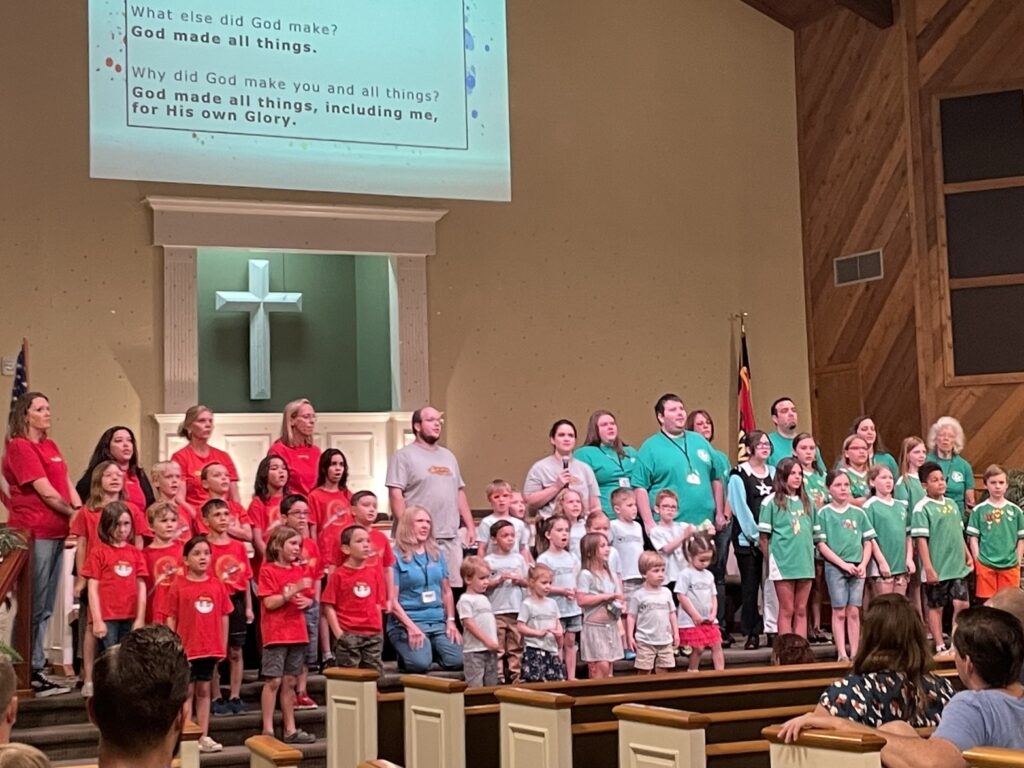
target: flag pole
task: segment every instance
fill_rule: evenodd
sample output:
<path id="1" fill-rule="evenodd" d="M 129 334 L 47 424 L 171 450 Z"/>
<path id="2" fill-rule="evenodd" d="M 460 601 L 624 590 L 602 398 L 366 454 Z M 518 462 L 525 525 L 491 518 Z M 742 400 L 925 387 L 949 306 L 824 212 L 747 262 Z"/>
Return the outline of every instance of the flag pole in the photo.
<path id="1" fill-rule="evenodd" d="M 27 338 L 23 336 L 22 347 L 24 355 L 24 362 L 23 366 L 25 373 L 25 380 L 26 390 L 31 389 L 29 375 L 29 343 Z"/>

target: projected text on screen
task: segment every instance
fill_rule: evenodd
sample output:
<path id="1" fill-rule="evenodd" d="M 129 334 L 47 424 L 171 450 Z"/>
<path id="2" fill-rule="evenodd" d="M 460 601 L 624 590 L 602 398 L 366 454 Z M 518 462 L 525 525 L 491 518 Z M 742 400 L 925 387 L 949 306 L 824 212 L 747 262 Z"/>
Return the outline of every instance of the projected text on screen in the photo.
<path id="1" fill-rule="evenodd" d="M 509 200 L 508 116 L 504 6 L 502 0 L 312 0 L 305 2 L 274 0 L 191 0 L 186 4 L 148 0 L 90 0 L 92 175 L 105 177 L 439 197 Z"/>

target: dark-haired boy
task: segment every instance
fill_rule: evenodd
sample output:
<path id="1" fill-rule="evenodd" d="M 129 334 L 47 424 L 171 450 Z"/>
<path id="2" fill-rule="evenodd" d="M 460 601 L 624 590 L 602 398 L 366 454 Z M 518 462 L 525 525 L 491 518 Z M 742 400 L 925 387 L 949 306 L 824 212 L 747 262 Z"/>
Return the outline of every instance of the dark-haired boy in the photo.
<path id="1" fill-rule="evenodd" d="M 334 652 L 338 666 L 373 669 L 382 674 L 383 625 L 381 612 L 386 607 L 387 597 L 380 567 L 369 562 L 374 553 L 368 530 L 359 525 L 352 525 L 341 533 L 341 548 L 344 555 L 344 562 L 331 573 L 322 596 L 323 611 L 335 639 Z"/>
<path id="2" fill-rule="evenodd" d="M 955 502 L 945 496 L 946 482 L 941 466 L 934 462 L 926 462 L 919 468 L 919 476 L 926 495 L 915 507 L 912 513 L 911 530 L 922 564 L 922 578 L 928 610 L 928 623 L 938 654 L 949 654 L 942 635 L 942 614 L 945 607 L 952 603 L 954 624 L 959 613 L 969 606 L 969 595 L 965 578 L 972 568 L 972 559 L 964 539 L 963 519 Z"/>

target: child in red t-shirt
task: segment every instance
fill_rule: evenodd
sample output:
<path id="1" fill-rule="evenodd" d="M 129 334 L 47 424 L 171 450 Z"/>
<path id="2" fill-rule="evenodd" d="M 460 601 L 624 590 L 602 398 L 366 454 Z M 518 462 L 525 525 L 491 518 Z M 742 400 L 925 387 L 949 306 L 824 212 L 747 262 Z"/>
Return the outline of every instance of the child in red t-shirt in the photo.
<path id="1" fill-rule="evenodd" d="M 250 518 L 243 507 L 237 502 L 230 498 L 231 479 L 227 467 L 219 463 L 212 463 L 205 466 L 201 472 L 201 481 L 209 499 L 214 499 L 224 501 L 229 511 L 229 527 L 227 532 L 229 536 L 247 545 L 247 550 L 252 546 L 253 532 Z M 203 516 L 201 521 L 197 521 L 200 535 L 208 533 Z"/>
<path id="2" fill-rule="evenodd" d="M 280 506 L 283 523 L 299 531 L 303 537 L 299 564 L 306 567 L 313 582 L 313 603 L 304 611 L 309 639 L 305 656 L 305 666 L 297 681 L 295 709 L 314 709 L 318 706 L 307 693 L 307 683 L 309 670 L 317 666 L 320 613 L 320 597 L 323 568 L 318 547 L 310 534 L 308 523 L 310 512 L 308 504 L 304 496 L 297 494 L 290 494 L 284 498 Z"/>
<path id="3" fill-rule="evenodd" d="M 151 542 L 143 551 L 147 566 L 146 584 L 147 588 L 147 623 L 164 623 L 165 615 L 165 601 L 169 588 L 177 576 L 182 573 L 183 544 L 177 537 L 179 530 L 179 514 L 177 504 L 172 501 L 157 501 L 147 509 L 147 515 L 154 537 Z"/>
<path id="4" fill-rule="evenodd" d="M 274 454 L 263 458 L 258 466 L 254 483 L 254 494 L 247 511 L 252 524 L 253 542 L 256 552 L 252 568 L 258 576 L 260 565 L 265 559 L 266 544 L 273 529 L 282 523 L 280 508 L 289 475 L 287 465 L 283 459 Z"/>
<path id="5" fill-rule="evenodd" d="M 211 548 L 206 538 L 198 536 L 189 540 L 184 546 L 183 552 L 187 570 L 176 578 L 170 587 L 165 601 L 167 626 L 178 633 L 191 667 L 191 677 L 185 717 L 191 720 L 192 700 L 194 696 L 198 724 L 203 733 L 197 743 L 201 752 L 219 752 L 223 746 L 208 736 L 211 699 L 211 679 L 215 666 L 223 658 L 232 604 L 225 586 L 220 580 L 210 576 Z"/>
<path id="6" fill-rule="evenodd" d="M 243 674 L 243 662 L 242 649 L 246 643 L 247 625 L 255 621 L 249 584 L 252 576 L 247 549 L 242 542 L 230 536 L 231 514 L 228 502 L 221 499 L 210 499 L 201 507 L 210 547 L 213 575 L 227 587 L 232 606 L 227 636 L 227 646 L 230 680 L 229 696 L 226 701 L 221 695 L 219 673 L 215 666 L 211 682 L 211 690 L 217 695 L 212 704 L 214 715 L 241 714 L 246 709 L 240 697 Z"/>
<path id="7" fill-rule="evenodd" d="M 92 624 L 92 633 L 97 640 L 97 653 L 115 645 L 133 629 L 144 625 L 146 608 L 145 560 L 141 552 L 129 543 L 133 538 L 133 515 L 125 502 L 116 501 L 106 504 L 97 527 L 98 541 L 91 549 L 83 569 L 83 575 L 88 579 L 89 611 Z M 83 688 L 83 695 L 91 695 L 91 691 Z"/>
<path id="8" fill-rule="evenodd" d="M 389 611 L 396 598 L 396 588 L 394 578 L 395 557 L 392 542 L 384 532 L 374 527 L 378 515 L 377 498 L 373 491 L 364 490 L 356 493 L 352 500 L 352 515 L 354 523 L 362 527 L 368 531 L 371 548 L 371 553 L 365 562 L 367 566 L 379 568 L 386 591 L 385 611 Z M 347 559 L 343 553 L 342 562 Z"/>
<path id="9" fill-rule="evenodd" d="M 200 526 L 202 522 L 198 517 L 199 511 L 186 501 L 178 499 L 182 481 L 182 472 L 180 466 L 174 461 L 157 462 L 151 469 L 150 478 L 155 496 L 155 502 L 167 501 L 175 503 L 179 518 L 175 538 L 184 544 L 193 536 L 201 533 Z"/>
<path id="10" fill-rule="evenodd" d="M 369 560 L 376 557 L 368 530 L 359 525 L 352 525 L 344 530 L 341 536 L 341 547 L 346 559 L 329 577 L 323 596 L 324 613 L 335 638 L 334 651 L 339 666 L 367 668 L 382 673 L 383 630 L 381 612 L 386 606 L 388 599 L 380 567 Z"/>
<path id="11" fill-rule="evenodd" d="M 336 518 L 346 516 L 351 504 L 351 493 L 347 488 L 348 472 L 347 459 L 339 449 L 330 448 L 323 451 L 319 460 L 317 486 L 309 495 L 308 500 L 310 508 L 310 523 L 311 535 L 320 540 L 324 527 Z"/>
<path id="12" fill-rule="evenodd" d="M 273 735 L 273 715 L 279 690 L 282 715 L 282 741 L 291 744 L 314 743 L 316 737 L 296 727 L 294 709 L 296 679 L 302 671 L 306 647 L 309 641 L 304 612 L 313 602 L 313 580 L 305 567 L 299 564 L 302 552 L 302 534 L 288 525 L 279 525 L 271 534 L 266 547 L 267 560 L 259 575 L 257 593 L 262 602 L 261 627 L 263 642 L 262 673 L 264 680 L 261 702 L 264 735 Z"/>

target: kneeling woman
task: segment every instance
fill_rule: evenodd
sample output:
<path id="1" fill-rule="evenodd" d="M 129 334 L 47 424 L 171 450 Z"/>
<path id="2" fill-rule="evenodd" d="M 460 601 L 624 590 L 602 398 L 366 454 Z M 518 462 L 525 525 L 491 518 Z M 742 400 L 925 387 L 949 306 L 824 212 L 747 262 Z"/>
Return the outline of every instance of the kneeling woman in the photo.
<path id="1" fill-rule="evenodd" d="M 464 666 L 461 636 L 455 624 L 455 608 L 445 560 L 434 539 L 430 514 L 423 507 L 409 506 L 399 519 L 395 533 L 395 559 L 394 572 L 398 598 L 386 627 L 388 639 L 397 652 L 401 670 L 412 673 L 426 673 L 435 657 L 443 669 L 460 669 Z"/>

